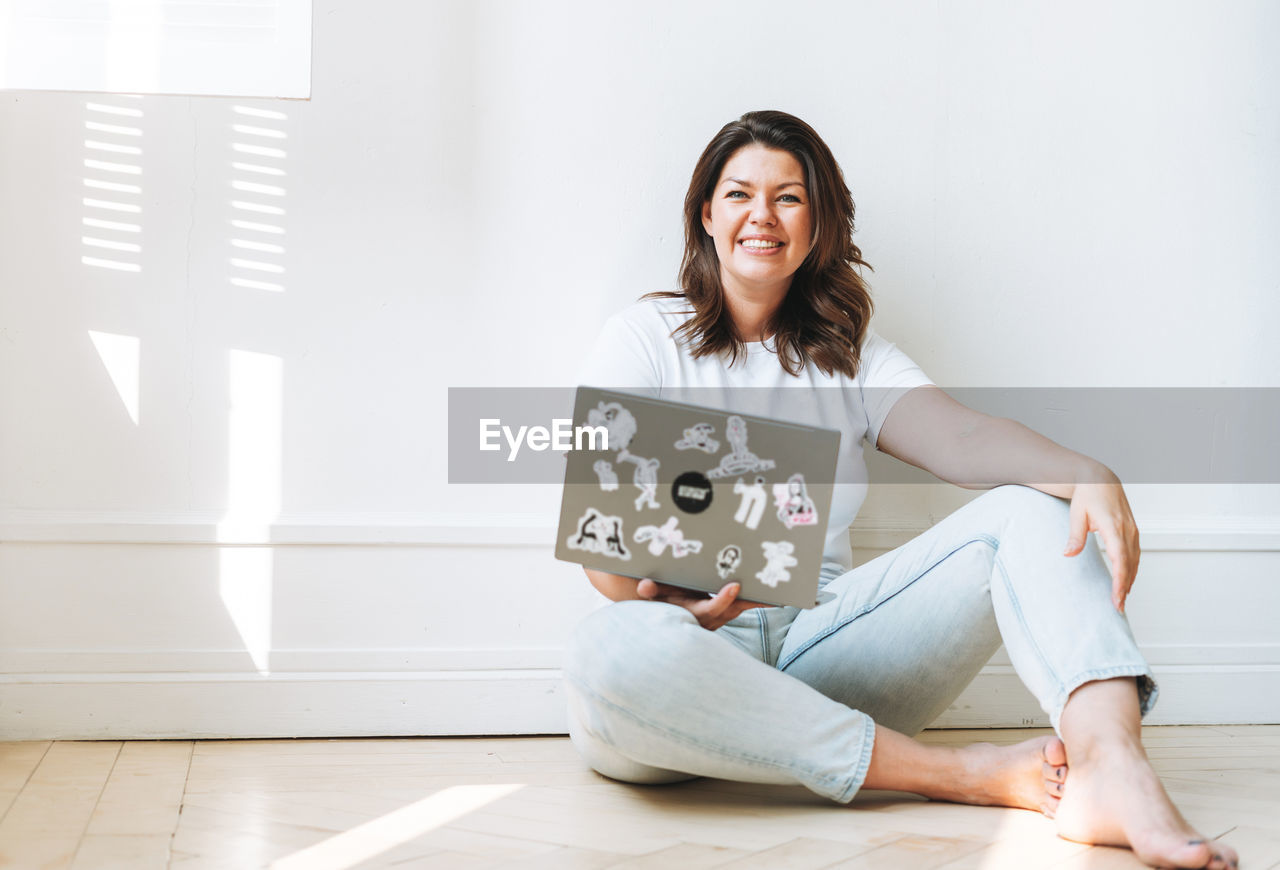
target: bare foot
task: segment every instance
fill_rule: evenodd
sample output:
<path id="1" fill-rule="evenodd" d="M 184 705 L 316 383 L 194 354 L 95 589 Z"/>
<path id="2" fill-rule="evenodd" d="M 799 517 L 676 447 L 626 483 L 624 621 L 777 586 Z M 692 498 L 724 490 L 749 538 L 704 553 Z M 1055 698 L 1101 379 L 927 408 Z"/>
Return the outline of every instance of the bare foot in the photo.
<path id="1" fill-rule="evenodd" d="M 1003 806 L 1038 810 L 1052 816 L 1058 805 L 1059 786 L 1067 778 L 1067 759 L 1063 743 L 1056 736 L 1036 738 L 1008 746 L 998 746 L 986 743 L 973 744 L 960 750 L 965 775 L 959 778 L 955 792 L 947 795 L 945 799 L 971 804 Z"/>
<path id="2" fill-rule="evenodd" d="M 1153 866 L 1218 870 L 1234 870 L 1238 865 L 1238 854 L 1229 846 L 1211 841 L 1191 828 L 1172 803 L 1140 747 L 1119 746 L 1088 756 L 1073 757 L 1070 775 L 1054 817 L 1060 837 L 1078 842 L 1131 848 L 1139 859 Z"/>

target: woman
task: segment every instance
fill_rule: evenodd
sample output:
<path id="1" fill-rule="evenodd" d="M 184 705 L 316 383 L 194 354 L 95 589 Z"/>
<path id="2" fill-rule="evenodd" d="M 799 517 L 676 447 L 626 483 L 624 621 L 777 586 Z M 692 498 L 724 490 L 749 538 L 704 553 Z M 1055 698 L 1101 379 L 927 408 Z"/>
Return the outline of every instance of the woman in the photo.
<path id="1" fill-rule="evenodd" d="M 861 788 L 900 790 L 951 801 L 1038 809 L 1056 819 L 1059 835 L 1076 841 L 1130 847 L 1146 863 L 1182 867 L 1234 868 L 1236 852 L 1193 831 L 1167 797 L 1140 744 L 1140 720 L 1155 701 L 1155 684 L 1121 614 L 1139 562 L 1138 532 L 1120 482 L 1109 469 L 1010 421 L 973 412 L 941 392 L 903 353 L 867 329 L 873 304 L 855 267 L 866 265 L 852 239 L 854 206 L 837 162 L 815 131 L 792 115 L 769 111 L 749 113 L 725 126 L 706 148 L 693 174 L 685 205 L 686 249 L 679 293 L 653 294 L 610 320 L 585 366 L 583 381 L 665 395 L 682 388 L 753 389 L 769 397 L 796 385 L 840 396 L 824 406 L 844 431 L 837 477 L 855 483 L 835 487 L 822 577 L 826 602 L 812 609 L 766 608 L 739 599 L 735 582 L 711 596 L 588 569 L 589 580 L 614 603 L 586 619 L 576 633 L 565 666 L 573 743 L 597 771 L 623 781 L 655 783 L 705 776 L 756 782 L 798 783 L 845 803 Z M 866 492 L 861 439 L 886 453 L 971 489 L 1002 483 L 904 546 L 853 570 L 847 530 Z M 1001 643 L 1060 734 L 1010 746 L 930 747 L 910 739 L 950 704 Z M 1111 565 L 1106 565 L 1089 532 L 1102 536 Z"/>

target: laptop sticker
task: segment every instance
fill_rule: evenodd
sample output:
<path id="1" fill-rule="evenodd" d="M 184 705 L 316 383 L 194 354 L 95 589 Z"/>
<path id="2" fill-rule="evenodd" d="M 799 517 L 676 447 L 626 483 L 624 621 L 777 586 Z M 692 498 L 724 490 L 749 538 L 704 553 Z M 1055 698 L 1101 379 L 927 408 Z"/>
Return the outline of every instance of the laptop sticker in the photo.
<path id="1" fill-rule="evenodd" d="M 792 579 L 787 569 L 798 564 L 798 560 L 793 556 L 794 546 L 790 541 L 774 542 L 765 541 L 761 544 L 767 564 L 755 577 L 765 584 L 775 589 L 780 582 L 786 582 Z"/>
<path id="2" fill-rule="evenodd" d="M 606 515 L 593 508 L 589 508 L 579 520 L 577 531 L 569 536 L 566 543 L 569 549 L 579 550 L 620 559 L 625 561 L 631 559 L 631 554 L 626 548 L 623 542 L 622 520 L 616 516 Z"/>
<path id="3" fill-rule="evenodd" d="M 676 450 L 684 450 L 695 449 L 710 454 L 714 454 L 719 450 L 720 442 L 712 437 L 714 429 L 709 423 L 701 422 L 683 430 L 683 438 L 674 443 Z"/>
<path id="4" fill-rule="evenodd" d="M 625 451 L 635 436 L 637 429 L 637 424 L 634 416 L 618 402 L 610 402 L 600 401 L 595 409 L 588 410 L 588 424 L 593 427 L 604 427 L 607 432 L 607 442 L 609 449 Z"/>
<path id="5" fill-rule="evenodd" d="M 716 479 L 775 468 L 775 461 L 766 459 L 761 459 L 747 449 L 747 425 L 741 416 L 731 415 L 726 422 L 726 437 L 731 446 L 731 452 L 723 457 L 718 467 L 707 472 L 708 477 Z"/>
<path id="6" fill-rule="evenodd" d="M 672 496 L 677 508 L 686 513 L 695 514 L 700 513 L 710 506 L 713 494 L 713 488 L 711 483 L 704 475 L 697 471 L 686 471 L 678 476 L 672 484 Z"/>
<path id="7" fill-rule="evenodd" d="M 648 542 L 648 551 L 655 556 L 660 556 L 666 548 L 670 545 L 672 558 L 682 558 L 691 553 L 701 553 L 702 541 L 696 540 L 686 540 L 682 531 L 676 528 L 679 520 L 672 515 L 661 527 L 649 525 L 639 527 L 634 534 L 634 540 L 638 543 Z"/>
<path id="8" fill-rule="evenodd" d="M 616 491 L 619 487 L 618 478 L 617 474 L 613 470 L 611 463 L 604 460 L 597 460 L 592 466 L 599 480 L 601 491 L 610 492 Z"/>
<path id="9" fill-rule="evenodd" d="M 735 521 L 746 525 L 747 529 L 756 530 L 765 507 L 767 500 L 764 476 L 757 476 L 753 484 L 749 486 L 745 484 L 741 478 L 734 484 L 733 493 L 742 497 L 740 504 L 734 516 Z"/>
<path id="10" fill-rule="evenodd" d="M 640 510 L 644 507 L 655 508 L 661 507 L 656 500 L 657 485 L 658 487 L 657 470 L 661 464 L 657 458 L 649 459 L 633 455 L 624 449 L 616 456 L 619 462 L 630 462 L 636 466 L 633 478 L 634 485 L 641 490 L 641 494 L 635 499 L 634 505 L 636 510 Z"/>
<path id="11" fill-rule="evenodd" d="M 716 562 L 716 570 L 721 579 L 728 579 L 737 569 L 741 562 L 741 549 L 735 545 L 727 545 L 719 551 Z"/>
<path id="12" fill-rule="evenodd" d="M 773 490 L 778 519 L 789 529 L 799 526 L 816 525 L 818 520 L 816 508 L 812 499 L 808 495 L 803 476 L 797 472 L 791 476 L 786 483 L 774 484 Z"/>

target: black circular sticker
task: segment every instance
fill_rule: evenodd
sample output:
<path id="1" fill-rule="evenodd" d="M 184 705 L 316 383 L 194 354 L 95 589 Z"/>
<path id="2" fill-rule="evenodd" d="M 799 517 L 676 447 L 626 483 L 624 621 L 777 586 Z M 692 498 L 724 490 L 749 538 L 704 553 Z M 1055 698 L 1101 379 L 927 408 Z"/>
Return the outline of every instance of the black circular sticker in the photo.
<path id="1" fill-rule="evenodd" d="M 672 498 L 676 505 L 681 511 L 692 514 L 700 513 L 710 506 L 712 499 L 712 485 L 708 478 L 698 471 L 688 471 L 679 475 L 675 480 L 672 487 Z"/>

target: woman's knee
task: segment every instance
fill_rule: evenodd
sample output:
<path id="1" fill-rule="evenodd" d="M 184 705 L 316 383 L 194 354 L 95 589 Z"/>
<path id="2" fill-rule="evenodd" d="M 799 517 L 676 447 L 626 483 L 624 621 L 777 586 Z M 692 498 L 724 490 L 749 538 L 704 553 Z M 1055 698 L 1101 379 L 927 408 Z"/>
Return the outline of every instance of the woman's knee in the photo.
<path id="1" fill-rule="evenodd" d="M 563 670 L 566 676 L 581 688 L 617 703 L 650 697 L 674 658 L 679 659 L 679 648 L 685 641 L 690 628 L 702 631 L 692 614 L 683 608 L 658 602 L 622 601 L 597 610 L 578 625 L 567 647 Z"/>
<path id="2" fill-rule="evenodd" d="M 598 727 L 601 712 L 569 684 L 565 688 L 568 704 L 568 719 L 569 735 L 574 748 L 588 765 L 599 774 L 618 781 L 640 784 L 664 784 L 692 779 L 692 775 L 640 763 L 626 756 L 611 740 L 610 730 L 606 727 L 598 731 L 585 723 L 591 722 Z"/>
<path id="3" fill-rule="evenodd" d="M 1002 515 L 1011 520 L 1040 522 L 1065 526 L 1069 521 L 1070 509 L 1067 501 L 1029 486 L 1014 484 L 1010 484 L 997 487 L 986 492 L 974 502 L 998 509 Z"/>

